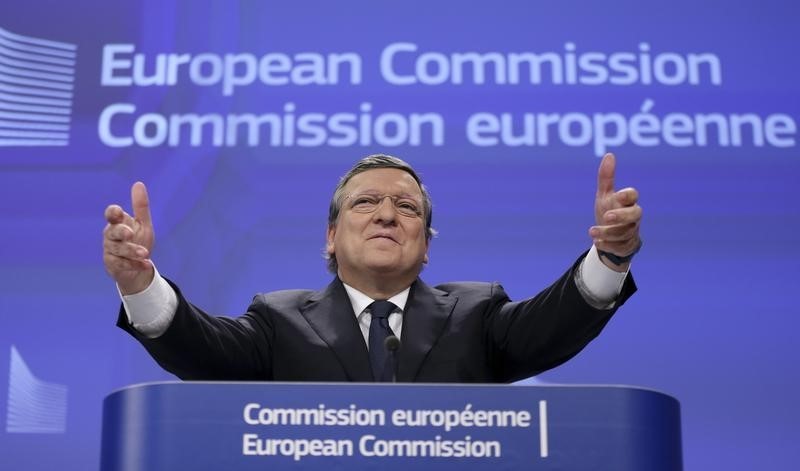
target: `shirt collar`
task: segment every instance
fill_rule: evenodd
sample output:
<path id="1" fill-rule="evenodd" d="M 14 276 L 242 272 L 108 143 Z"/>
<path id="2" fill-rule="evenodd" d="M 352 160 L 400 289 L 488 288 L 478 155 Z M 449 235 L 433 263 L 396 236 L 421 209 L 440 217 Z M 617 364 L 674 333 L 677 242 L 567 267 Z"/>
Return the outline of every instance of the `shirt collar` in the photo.
<path id="1" fill-rule="evenodd" d="M 343 285 L 346 291 L 354 311 L 356 317 L 358 318 L 363 311 L 375 300 L 371 298 L 362 292 L 343 282 Z M 402 311 L 403 311 L 407 302 L 410 291 L 410 285 L 409 287 L 388 299 L 388 301 L 393 302 Z"/>

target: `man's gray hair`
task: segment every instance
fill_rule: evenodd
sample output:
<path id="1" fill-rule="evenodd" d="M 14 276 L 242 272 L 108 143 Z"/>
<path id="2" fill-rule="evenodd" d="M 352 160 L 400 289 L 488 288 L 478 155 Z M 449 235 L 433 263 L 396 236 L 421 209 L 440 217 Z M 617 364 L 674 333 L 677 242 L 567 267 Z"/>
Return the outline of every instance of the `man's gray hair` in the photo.
<path id="1" fill-rule="evenodd" d="M 384 168 L 393 168 L 402 170 L 411 175 L 420 187 L 423 198 L 423 208 L 426 227 L 426 237 L 429 241 L 437 232 L 431 227 L 432 219 L 432 203 L 429 193 L 414 169 L 406 162 L 396 157 L 384 154 L 373 154 L 361 159 L 344 175 L 340 178 L 333 195 L 329 207 L 328 224 L 329 228 L 336 226 L 345 196 L 344 187 L 352 177 L 368 170 Z M 328 254 L 326 250 L 325 255 L 329 272 L 336 274 L 338 269 L 338 265 L 335 254 Z"/>

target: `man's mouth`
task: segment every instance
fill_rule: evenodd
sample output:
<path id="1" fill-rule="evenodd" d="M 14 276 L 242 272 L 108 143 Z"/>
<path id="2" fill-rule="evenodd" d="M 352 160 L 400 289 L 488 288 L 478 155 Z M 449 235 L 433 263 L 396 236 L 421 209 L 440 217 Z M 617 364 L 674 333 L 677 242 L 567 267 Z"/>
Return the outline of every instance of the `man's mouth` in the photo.
<path id="1" fill-rule="evenodd" d="M 393 242 L 398 243 L 398 241 L 392 236 L 388 234 L 376 234 L 369 237 L 369 240 L 376 239 L 387 239 L 393 241 Z"/>

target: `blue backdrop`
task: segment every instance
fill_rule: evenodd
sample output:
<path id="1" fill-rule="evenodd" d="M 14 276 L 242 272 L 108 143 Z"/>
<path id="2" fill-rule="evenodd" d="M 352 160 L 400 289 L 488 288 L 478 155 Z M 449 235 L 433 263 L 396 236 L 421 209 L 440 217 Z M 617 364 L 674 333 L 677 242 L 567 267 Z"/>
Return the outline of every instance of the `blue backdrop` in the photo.
<path id="1" fill-rule="evenodd" d="M 571 362 L 538 378 L 547 382 L 635 384 L 659 389 L 679 398 L 683 408 L 686 469 L 793 469 L 798 461 L 800 379 L 793 340 L 799 327 L 794 289 L 800 273 L 797 122 L 800 117 L 797 6 L 789 1 L 688 2 L 451 2 L 202 2 L 149 0 L 136 3 L 90 0 L 78 2 L 6 1 L 0 5 L 0 421 L 0 456 L 7 469 L 95 469 L 99 461 L 100 401 L 113 389 L 136 382 L 168 379 L 137 344 L 113 326 L 119 298 L 100 261 L 104 206 L 117 202 L 129 208 L 129 185 L 143 179 L 149 187 L 156 232 L 154 259 L 161 272 L 178 281 L 192 301 L 214 313 L 241 314 L 254 293 L 284 288 L 321 287 L 331 279 L 322 260 L 327 204 L 337 178 L 358 158 L 377 151 L 398 155 L 417 167 L 432 192 L 437 230 L 423 278 L 431 284 L 454 280 L 500 280 L 514 298 L 532 294 L 551 282 L 588 246 L 598 155 L 607 149 L 618 154 L 617 184 L 640 190 L 645 246 L 632 267 L 641 289 L 617 315 L 602 336 Z"/>

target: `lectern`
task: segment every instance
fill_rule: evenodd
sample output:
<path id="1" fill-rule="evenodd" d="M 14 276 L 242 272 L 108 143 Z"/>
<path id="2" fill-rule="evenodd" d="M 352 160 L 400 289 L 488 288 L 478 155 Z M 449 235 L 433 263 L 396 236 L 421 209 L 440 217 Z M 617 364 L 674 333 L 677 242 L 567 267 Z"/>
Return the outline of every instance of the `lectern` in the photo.
<path id="1" fill-rule="evenodd" d="M 102 471 L 221 470 L 495 470 L 532 470 L 681 471 L 682 463 L 679 401 L 665 394 L 641 388 L 618 386 L 563 386 L 318 383 L 166 382 L 131 386 L 112 393 L 104 400 L 101 463 Z"/>

